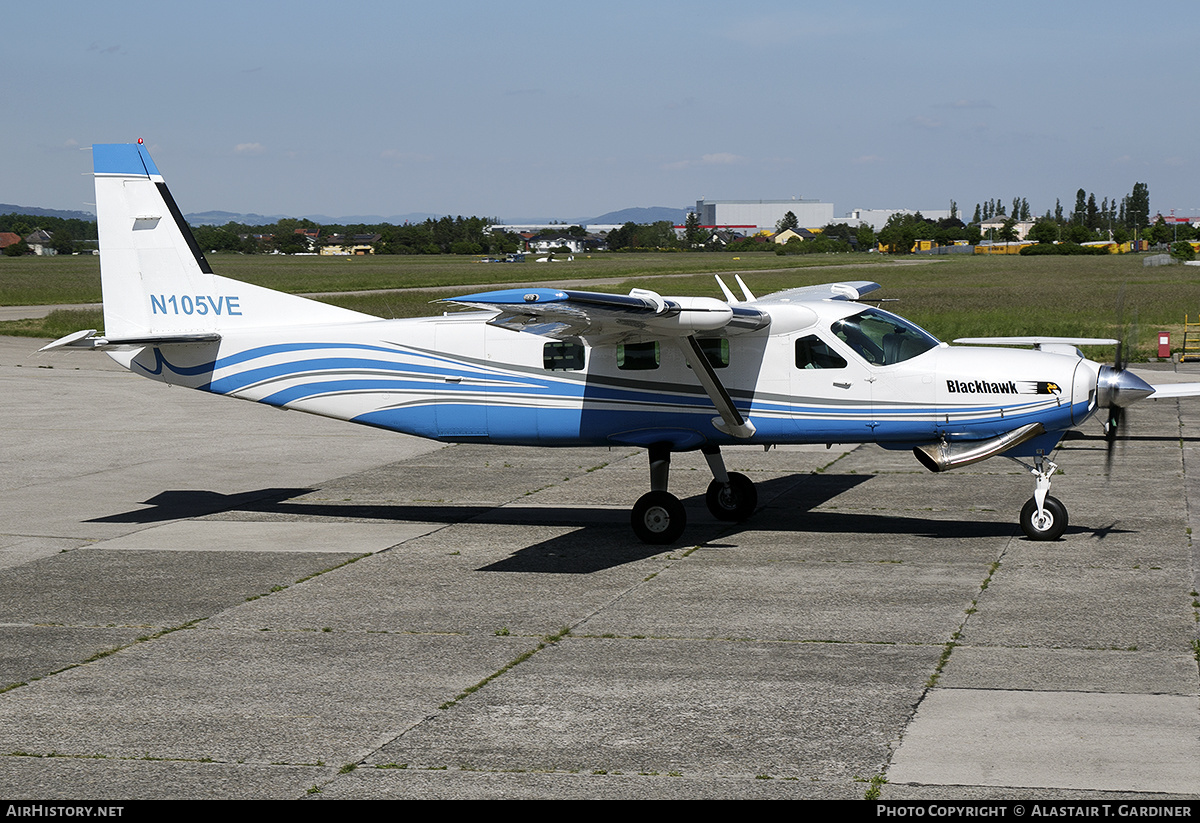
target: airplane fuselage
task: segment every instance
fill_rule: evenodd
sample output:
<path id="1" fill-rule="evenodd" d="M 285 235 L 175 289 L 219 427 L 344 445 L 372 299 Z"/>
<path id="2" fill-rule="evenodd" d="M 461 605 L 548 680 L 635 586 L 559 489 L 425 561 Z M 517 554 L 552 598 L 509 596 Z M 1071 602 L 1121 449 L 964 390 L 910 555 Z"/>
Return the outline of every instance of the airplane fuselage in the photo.
<path id="1" fill-rule="evenodd" d="M 984 440 L 1036 420 L 1048 433 L 1022 453 L 1047 452 L 1065 431 L 1095 411 L 1096 365 L 1077 356 L 1025 350 L 962 348 L 929 342 L 925 350 L 899 362 L 878 364 L 866 358 L 885 359 L 834 333 L 835 324 L 864 308 L 845 301 L 825 301 L 826 305 L 771 306 L 771 329 L 698 338 L 738 410 L 756 427 L 752 437 L 737 438 L 716 428 L 712 403 L 692 373 L 675 338 L 655 339 L 651 333 L 627 334 L 622 342 L 588 344 L 581 340 L 556 340 L 486 324 L 489 313 L 463 312 L 428 318 L 226 331 L 220 341 L 109 352 L 135 373 L 168 383 L 444 441 L 551 446 L 668 444 L 673 452 L 707 445 L 874 442 L 897 448 L 944 440 Z"/>
<path id="2" fill-rule="evenodd" d="M 1200 396 L 1200 384 L 1152 387 L 1125 368 L 1119 347 L 1112 367 L 1085 360 L 1077 345 L 1117 345 L 1117 340 L 1086 338 L 973 338 L 959 341 L 993 348 L 952 348 L 904 319 L 868 305 L 862 298 L 882 287 L 867 280 L 798 286 L 757 298 L 736 274 L 741 300 L 717 277 L 723 297 L 667 296 L 636 287 L 625 295 L 534 286 L 455 296 L 444 301 L 474 310 L 423 319 L 387 320 L 221 276 L 210 267 L 144 144 L 94 145 L 93 154 L 105 330 L 83 329 L 44 346 L 43 351 L 102 350 L 139 375 L 167 383 L 443 441 L 562 447 L 620 445 L 646 448 L 651 488 L 631 507 L 630 523 L 639 540 L 666 545 L 682 537 L 687 508 L 667 489 L 672 452 L 700 449 L 714 477 L 705 494 L 706 509 L 720 521 L 741 522 L 752 516 L 758 503 L 753 479 L 726 468 L 720 447 L 739 444 L 876 443 L 889 448 L 910 448 L 923 466 L 938 473 L 1001 455 L 1021 460 L 1035 478 L 1034 494 L 1021 510 L 1021 528 L 1033 540 L 1057 540 L 1067 527 L 1067 508 L 1048 494 L 1056 466 L 1049 458 L 1064 432 L 1104 408 L 1110 449 L 1125 406 L 1148 396 Z M 1036 346 L 1035 351 L 994 346 Z"/>

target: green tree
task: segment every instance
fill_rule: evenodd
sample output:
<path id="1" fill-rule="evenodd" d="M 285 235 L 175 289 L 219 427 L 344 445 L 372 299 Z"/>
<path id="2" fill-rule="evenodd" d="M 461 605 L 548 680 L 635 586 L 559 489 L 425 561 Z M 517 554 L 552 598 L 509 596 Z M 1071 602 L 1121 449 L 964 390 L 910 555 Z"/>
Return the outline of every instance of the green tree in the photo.
<path id="1" fill-rule="evenodd" d="M 790 210 L 776 223 L 776 232 L 780 233 L 789 229 L 798 229 L 798 219 L 794 213 Z"/>
<path id="2" fill-rule="evenodd" d="M 896 254 L 909 253 L 915 241 L 933 235 L 933 225 L 920 214 L 908 214 L 898 213 L 891 216 L 878 234 L 879 243 L 888 247 L 890 253 Z"/>
<path id="3" fill-rule="evenodd" d="M 966 225 L 959 219 L 953 216 L 938 220 L 932 228 L 931 238 L 940 246 L 952 245 L 956 242 L 966 238 Z"/>
<path id="4" fill-rule="evenodd" d="M 1171 256 L 1177 259 L 1188 261 L 1195 259 L 1195 251 L 1190 243 L 1182 240 L 1171 244 Z"/>
<path id="5" fill-rule="evenodd" d="M 76 251 L 77 245 L 75 241 L 65 232 L 54 232 L 50 246 L 59 254 L 72 254 Z"/>
<path id="6" fill-rule="evenodd" d="M 1040 243 L 1052 243 L 1059 238 L 1059 227 L 1057 223 L 1052 220 L 1043 220 L 1038 221 L 1028 232 L 1027 239 Z"/>
<path id="7" fill-rule="evenodd" d="M 1085 226 L 1078 223 L 1072 223 L 1070 226 L 1066 227 L 1061 236 L 1064 241 L 1076 244 L 1080 244 L 1091 241 L 1095 239 L 1093 232 Z"/>
<path id="8" fill-rule="evenodd" d="M 1094 193 L 1090 193 L 1086 203 L 1086 225 L 1091 229 L 1095 230 L 1099 228 L 1101 224 L 1100 217 L 1100 211 L 1097 205 Z"/>
<path id="9" fill-rule="evenodd" d="M 1127 225 L 1136 230 L 1145 228 L 1150 225 L 1149 213 L 1150 207 L 1148 185 L 1137 181 L 1125 204 L 1126 217 Z"/>
<path id="10" fill-rule="evenodd" d="M 689 211 L 685 221 L 685 228 L 684 237 L 687 248 L 692 249 L 700 248 L 706 240 L 706 233 L 700 226 L 698 214 L 693 211 Z"/>
<path id="11" fill-rule="evenodd" d="M 1153 225 L 1145 231 L 1143 236 L 1154 245 L 1169 243 L 1172 239 L 1173 235 L 1172 228 L 1167 226 L 1163 218 L 1160 216 Z"/>
<path id="12" fill-rule="evenodd" d="M 1018 234 L 1015 224 L 1015 218 L 1009 217 L 1004 223 L 997 233 L 997 239 L 1006 242 L 1012 242 L 1017 240 Z"/>
<path id="13" fill-rule="evenodd" d="M 607 243 L 610 250 L 616 250 L 640 248 L 645 249 L 677 249 L 679 244 L 672 221 L 659 221 L 651 224 L 639 224 L 628 222 L 618 229 L 611 231 L 607 237 Z"/>
<path id="14" fill-rule="evenodd" d="M 307 243 L 303 235 L 297 234 L 294 230 L 290 232 L 275 233 L 274 238 L 274 247 L 276 251 L 285 254 L 295 254 L 307 251 Z"/>

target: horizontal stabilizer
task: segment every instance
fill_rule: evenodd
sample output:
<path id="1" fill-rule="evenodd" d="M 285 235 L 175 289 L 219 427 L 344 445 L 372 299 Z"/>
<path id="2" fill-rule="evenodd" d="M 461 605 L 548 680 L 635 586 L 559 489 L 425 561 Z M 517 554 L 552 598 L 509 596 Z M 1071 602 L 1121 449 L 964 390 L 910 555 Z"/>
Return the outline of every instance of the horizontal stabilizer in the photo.
<path id="1" fill-rule="evenodd" d="M 96 337 L 94 328 L 76 332 L 54 341 L 39 349 L 38 352 L 59 351 L 105 350 L 136 348 L 138 347 L 206 343 L 218 342 L 222 336 L 215 332 L 206 332 L 152 335 L 120 338 Z"/>

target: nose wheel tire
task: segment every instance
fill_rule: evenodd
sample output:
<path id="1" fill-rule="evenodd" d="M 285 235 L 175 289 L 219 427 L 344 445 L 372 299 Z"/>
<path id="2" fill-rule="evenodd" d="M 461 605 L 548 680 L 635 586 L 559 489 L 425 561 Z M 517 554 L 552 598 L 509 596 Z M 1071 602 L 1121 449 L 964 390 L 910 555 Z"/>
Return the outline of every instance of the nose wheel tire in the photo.
<path id="1" fill-rule="evenodd" d="M 642 542 L 653 545 L 664 545 L 676 542 L 682 535 L 686 526 L 686 514 L 682 503 L 673 495 L 664 491 L 652 491 L 639 498 L 631 513 L 631 525 L 636 535 Z"/>
<path id="2" fill-rule="evenodd" d="M 711 482 L 706 492 L 705 501 L 710 512 L 717 520 L 736 522 L 744 521 L 752 515 L 757 505 L 757 493 L 754 483 L 745 475 L 731 471 L 728 475 L 729 483 L 723 484 L 715 480 Z"/>
<path id="3" fill-rule="evenodd" d="M 1043 508 L 1043 513 L 1039 516 L 1035 499 L 1030 498 L 1022 508 L 1020 520 L 1022 529 L 1030 540 L 1049 541 L 1060 539 L 1068 524 L 1067 509 L 1057 498 L 1046 496 Z"/>

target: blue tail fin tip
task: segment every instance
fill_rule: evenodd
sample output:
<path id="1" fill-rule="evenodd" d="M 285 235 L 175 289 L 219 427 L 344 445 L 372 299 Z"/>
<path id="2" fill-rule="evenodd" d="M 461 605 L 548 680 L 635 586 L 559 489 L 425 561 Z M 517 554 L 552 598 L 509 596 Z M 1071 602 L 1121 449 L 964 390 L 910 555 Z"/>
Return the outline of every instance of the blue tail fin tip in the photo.
<path id="1" fill-rule="evenodd" d="M 126 174 L 150 176 L 161 174 L 143 144 L 94 144 L 93 149 L 94 173 L 99 174 Z"/>

